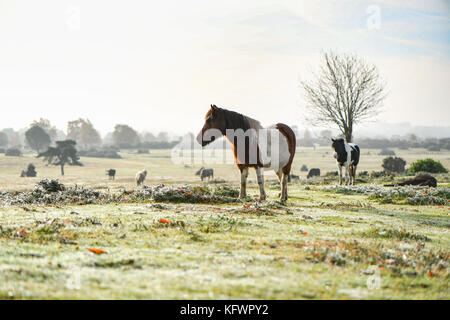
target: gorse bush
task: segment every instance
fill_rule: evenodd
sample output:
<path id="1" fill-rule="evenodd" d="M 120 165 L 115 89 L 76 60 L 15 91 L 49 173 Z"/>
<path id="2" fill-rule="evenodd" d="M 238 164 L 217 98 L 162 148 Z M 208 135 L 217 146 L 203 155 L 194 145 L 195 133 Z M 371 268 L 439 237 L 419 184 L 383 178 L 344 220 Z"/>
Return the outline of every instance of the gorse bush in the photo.
<path id="1" fill-rule="evenodd" d="M 409 169 L 409 173 L 414 174 L 419 172 L 440 173 L 447 173 L 448 171 L 441 163 L 440 161 L 436 161 L 430 158 L 426 158 L 428 159 L 418 160 L 412 163 Z"/>
<path id="2" fill-rule="evenodd" d="M 400 186 L 388 188 L 377 185 L 365 185 L 363 186 L 339 186 L 327 187 L 323 189 L 324 191 L 345 194 L 362 194 L 367 195 L 371 199 L 377 200 L 383 203 L 405 203 L 413 205 L 449 205 L 450 197 L 450 188 L 434 188 L 410 186 Z"/>
<path id="3" fill-rule="evenodd" d="M 107 193 L 86 188 L 81 188 L 77 186 L 69 187 L 62 184 L 55 180 L 43 179 L 36 184 L 33 190 L 21 192 L 13 191 L 0 191 L 0 205 L 59 205 L 76 204 L 80 205 L 91 204 L 123 203 L 136 202 L 146 202 L 150 201 L 180 203 L 231 203 L 236 201 L 239 195 L 239 191 L 227 185 L 223 185 L 214 187 L 181 185 L 183 186 L 166 186 L 162 185 L 154 186 L 146 186 L 142 189 L 128 190 L 123 190 L 118 193 Z"/>
<path id="4" fill-rule="evenodd" d="M 391 173 L 403 173 L 405 170 L 406 161 L 403 159 L 399 157 L 388 157 L 384 159 L 383 160 L 382 166 L 385 171 Z"/>

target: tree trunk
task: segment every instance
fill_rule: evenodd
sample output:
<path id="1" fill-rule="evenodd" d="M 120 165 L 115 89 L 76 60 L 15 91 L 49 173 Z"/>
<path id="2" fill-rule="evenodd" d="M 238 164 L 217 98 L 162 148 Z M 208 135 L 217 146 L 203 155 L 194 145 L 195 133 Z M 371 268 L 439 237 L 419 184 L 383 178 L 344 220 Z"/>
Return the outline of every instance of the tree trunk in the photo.
<path id="1" fill-rule="evenodd" d="M 345 139 L 347 143 L 351 143 L 352 141 L 352 130 L 353 129 L 349 128 L 345 131 Z"/>
<path id="2" fill-rule="evenodd" d="M 61 175 L 64 176 L 64 165 L 61 165 Z"/>

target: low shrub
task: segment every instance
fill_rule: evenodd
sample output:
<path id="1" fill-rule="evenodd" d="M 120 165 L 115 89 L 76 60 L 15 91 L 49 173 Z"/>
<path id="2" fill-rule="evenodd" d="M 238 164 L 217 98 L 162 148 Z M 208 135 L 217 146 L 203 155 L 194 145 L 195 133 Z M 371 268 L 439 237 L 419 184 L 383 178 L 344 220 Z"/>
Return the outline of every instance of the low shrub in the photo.
<path id="1" fill-rule="evenodd" d="M 205 186 L 166 186 L 162 185 L 154 186 L 147 186 L 142 189 L 130 190 L 123 190 L 119 193 L 107 193 L 85 188 L 73 187 L 68 187 L 55 180 L 43 179 L 37 183 L 32 191 L 19 192 L 15 191 L 8 191 L 0 192 L 0 203 L 4 205 L 56 205 L 79 204 L 79 205 L 92 204 L 122 203 L 135 202 L 145 202 L 149 201 L 183 203 L 228 203 L 235 202 L 239 195 L 239 191 L 234 189 L 227 185 L 223 185 L 212 188 Z"/>
<path id="2" fill-rule="evenodd" d="M 411 164 L 409 169 L 409 173 L 414 174 L 421 172 L 436 173 L 447 173 L 448 171 L 442 164 L 440 161 L 436 161 L 430 158 L 426 158 L 428 159 L 418 160 L 416 161 Z"/>
<path id="3" fill-rule="evenodd" d="M 37 183 L 32 191 L 18 192 L 0 192 L 0 202 L 7 205 L 57 205 L 78 204 L 82 205 L 86 204 L 101 203 L 106 200 L 114 200 L 113 196 L 93 190 L 75 187 L 67 188 L 56 180 L 43 179 Z"/>
<path id="4" fill-rule="evenodd" d="M 30 163 L 28 166 L 26 171 L 24 170 L 22 171 L 21 176 L 22 177 L 35 177 L 37 176 L 36 167 L 34 165 Z"/>
<path id="5" fill-rule="evenodd" d="M 338 175 L 338 171 L 328 171 L 327 173 L 326 171 L 325 177 L 337 177 Z"/>
<path id="6" fill-rule="evenodd" d="M 405 171 L 406 161 L 403 159 L 399 157 L 388 157 L 384 159 L 383 160 L 382 166 L 385 171 L 389 173 L 402 173 Z"/>
<path id="7" fill-rule="evenodd" d="M 370 177 L 373 178 L 378 178 L 385 177 L 389 174 L 385 171 L 373 171 L 370 173 Z"/>
<path id="8" fill-rule="evenodd" d="M 383 149 L 377 154 L 385 156 L 395 156 L 395 152 L 393 150 L 387 149 Z"/>
<path id="9" fill-rule="evenodd" d="M 346 194 L 363 194 L 368 196 L 383 203 L 405 203 L 413 205 L 449 205 L 450 197 L 450 188 L 434 188 L 410 186 L 384 187 L 377 185 L 365 185 L 363 186 L 336 186 L 324 188 L 324 191 Z"/>
<path id="10" fill-rule="evenodd" d="M 225 203 L 234 202 L 239 195 L 239 191 L 227 186 L 220 186 L 214 189 L 204 186 L 168 186 L 161 185 L 154 187 L 147 187 L 146 189 L 151 191 L 151 196 L 154 201 L 163 202 L 173 202 L 196 203 Z"/>
<path id="11" fill-rule="evenodd" d="M 22 153 L 21 150 L 20 150 L 16 148 L 10 148 L 12 149 L 7 149 L 5 152 L 5 156 L 20 157 L 22 157 Z"/>

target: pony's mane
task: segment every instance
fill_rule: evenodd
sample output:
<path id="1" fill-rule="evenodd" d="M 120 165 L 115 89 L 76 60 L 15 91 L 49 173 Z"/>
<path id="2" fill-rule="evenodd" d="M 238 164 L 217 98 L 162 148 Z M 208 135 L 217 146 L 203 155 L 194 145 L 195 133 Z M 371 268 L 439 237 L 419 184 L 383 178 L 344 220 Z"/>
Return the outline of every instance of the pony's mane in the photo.
<path id="1" fill-rule="evenodd" d="M 206 115 L 205 116 L 205 120 L 209 118 L 211 115 L 213 111 L 213 109 L 209 109 Z"/>
<path id="2" fill-rule="evenodd" d="M 221 110 L 226 119 L 227 124 L 232 128 L 236 129 L 239 128 L 243 129 L 245 131 L 249 129 L 259 129 L 263 128 L 259 121 L 249 117 L 237 112 L 224 109 L 219 109 Z"/>

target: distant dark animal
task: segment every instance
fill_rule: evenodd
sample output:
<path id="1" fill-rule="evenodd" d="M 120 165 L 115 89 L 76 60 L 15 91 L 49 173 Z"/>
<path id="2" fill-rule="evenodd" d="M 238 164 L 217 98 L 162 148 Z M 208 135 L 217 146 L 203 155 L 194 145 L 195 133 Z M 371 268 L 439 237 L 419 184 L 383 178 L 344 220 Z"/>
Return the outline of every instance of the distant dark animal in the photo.
<path id="1" fill-rule="evenodd" d="M 145 180 L 147 175 L 147 171 L 145 169 L 144 171 L 138 172 L 136 175 L 136 180 L 137 186 L 143 185 L 143 184 Z"/>
<path id="2" fill-rule="evenodd" d="M 203 167 L 198 171 L 196 173 L 197 176 L 198 174 L 203 182 L 207 177 L 209 181 L 210 180 L 214 178 L 214 170 L 210 168 L 206 168 Z"/>
<path id="3" fill-rule="evenodd" d="M 285 124 L 279 123 L 269 128 L 265 128 L 256 120 L 239 113 L 221 108 L 212 104 L 210 109 L 205 116 L 205 122 L 203 127 L 197 136 L 198 143 L 204 147 L 219 138 L 223 136 L 227 139 L 232 148 L 236 164 L 241 174 L 241 180 L 240 199 L 248 197 L 246 191 L 249 168 L 254 168 L 256 171 L 260 194 L 260 200 L 266 200 L 266 195 L 264 188 L 264 168 L 274 170 L 277 175 L 281 185 L 281 201 L 286 201 L 288 197 L 287 192 L 287 179 L 290 173 L 293 160 L 295 155 L 296 143 L 295 134 L 291 128 Z M 272 149 L 276 150 L 276 154 L 272 154 Z M 277 147 L 273 149 L 272 145 Z"/>
<path id="4" fill-rule="evenodd" d="M 305 172 L 309 171 L 308 170 L 308 167 L 304 164 L 303 164 L 300 170 L 300 171 Z"/>
<path id="5" fill-rule="evenodd" d="M 332 147 L 335 151 L 333 155 L 337 162 L 339 171 L 339 184 L 342 185 L 342 167 L 345 167 L 346 184 L 354 185 L 356 181 L 356 172 L 357 166 L 359 162 L 360 156 L 360 149 L 358 145 L 352 143 L 348 143 L 341 138 L 339 139 L 332 139 Z"/>
<path id="6" fill-rule="evenodd" d="M 27 168 L 27 171 L 23 170 L 21 173 L 21 177 L 36 177 L 37 173 L 35 170 L 35 166 L 33 164 L 29 164 Z"/>
<path id="7" fill-rule="evenodd" d="M 300 177 L 298 175 L 290 174 L 288 177 L 287 181 L 290 182 L 294 180 L 300 180 Z"/>
<path id="8" fill-rule="evenodd" d="M 107 174 L 110 180 L 115 180 L 116 170 L 114 169 L 108 169 L 110 170 L 106 170 L 106 174 Z"/>
<path id="9" fill-rule="evenodd" d="M 321 173 L 319 168 L 312 168 L 308 173 L 307 177 L 308 179 L 313 177 L 316 176 L 320 176 Z"/>
<path id="10" fill-rule="evenodd" d="M 423 174 L 417 176 L 412 179 L 401 182 L 396 184 L 397 185 L 391 184 L 393 185 L 384 185 L 387 186 L 404 186 L 411 185 L 422 186 L 437 187 L 437 180 L 432 176 L 427 174 Z"/>

